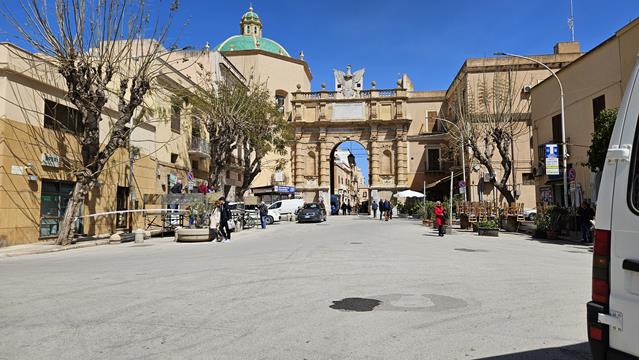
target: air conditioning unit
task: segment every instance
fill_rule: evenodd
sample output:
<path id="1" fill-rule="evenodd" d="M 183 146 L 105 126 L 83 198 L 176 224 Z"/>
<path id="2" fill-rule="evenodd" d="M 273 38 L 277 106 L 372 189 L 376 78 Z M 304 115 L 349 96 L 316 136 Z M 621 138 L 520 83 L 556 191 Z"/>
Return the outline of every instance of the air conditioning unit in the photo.
<path id="1" fill-rule="evenodd" d="M 530 94 L 533 86 L 528 84 L 523 86 L 522 91 L 525 94 Z"/>

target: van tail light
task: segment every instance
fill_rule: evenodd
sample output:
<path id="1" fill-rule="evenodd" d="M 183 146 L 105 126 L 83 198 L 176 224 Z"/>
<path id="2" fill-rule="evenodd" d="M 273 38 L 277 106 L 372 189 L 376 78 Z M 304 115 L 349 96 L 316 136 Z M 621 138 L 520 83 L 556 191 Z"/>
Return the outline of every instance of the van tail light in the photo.
<path id="1" fill-rule="evenodd" d="M 592 288 L 592 300 L 598 303 L 607 305 L 609 301 L 610 288 L 609 279 L 609 272 L 611 248 L 611 232 L 604 230 L 595 230 L 595 239 L 593 259 Z"/>
<path id="2" fill-rule="evenodd" d="M 599 323 L 598 318 L 599 314 L 607 314 L 609 310 L 610 288 L 610 271 L 611 249 L 611 232 L 604 230 L 595 230 L 595 241 L 593 253 L 592 294 L 592 301 L 587 304 L 587 312 L 588 334 L 591 352 L 593 360 L 605 360 L 607 357 L 607 353 L 609 345 L 609 330 L 607 325 Z"/>

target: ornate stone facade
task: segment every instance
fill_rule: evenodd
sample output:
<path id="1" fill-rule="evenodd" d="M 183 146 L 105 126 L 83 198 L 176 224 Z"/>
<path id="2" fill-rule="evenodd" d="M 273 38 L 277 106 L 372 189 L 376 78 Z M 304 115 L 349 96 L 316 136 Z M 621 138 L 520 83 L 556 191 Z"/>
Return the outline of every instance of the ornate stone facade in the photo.
<path id="1" fill-rule="evenodd" d="M 408 188 L 407 134 L 411 121 L 406 115 L 407 90 L 398 85 L 397 89 L 380 90 L 374 89 L 362 91 L 357 96 L 350 98 L 339 97 L 337 92 L 293 92 L 293 119 L 295 130 L 295 141 L 292 170 L 296 189 L 308 201 L 317 200 L 319 193 L 331 193 L 331 160 L 333 153 L 340 143 L 350 140 L 360 142 L 369 153 L 369 167 L 370 189 L 377 190 L 381 197 L 388 198 L 394 193 Z"/>

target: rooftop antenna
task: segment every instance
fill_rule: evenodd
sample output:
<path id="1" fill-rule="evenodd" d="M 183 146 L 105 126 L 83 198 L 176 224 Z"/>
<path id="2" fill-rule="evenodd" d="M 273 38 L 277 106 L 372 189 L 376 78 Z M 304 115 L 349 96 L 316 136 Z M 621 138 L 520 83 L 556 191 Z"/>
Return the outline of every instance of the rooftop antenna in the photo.
<path id="1" fill-rule="evenodd" d="M 570 0 L 570 16 L 568 20 L 568 26 L 571 33 L 571 41 L 573 42 L 575 41 L 574 14 L 573 0 Z"/>

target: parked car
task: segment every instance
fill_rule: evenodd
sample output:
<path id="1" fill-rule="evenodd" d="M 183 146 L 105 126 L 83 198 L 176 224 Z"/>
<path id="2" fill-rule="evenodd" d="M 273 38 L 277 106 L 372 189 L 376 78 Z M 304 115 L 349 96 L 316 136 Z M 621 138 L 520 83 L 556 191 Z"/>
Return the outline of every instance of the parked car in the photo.
<path id="1" fill-rule="evenodd" d="M 273 203 L 269 206 L 269 210 L 274 209 L 279 210 L 281 216 L 286 216 L 290 214 L 294 214 L 298 209 L 304 205 L 304 199 L 285 199 L 283 200 L 277 201 Z"/>
<path id="2" fill-rule="evenodd" d="M 587 304 L 587 321 L 589 342 L 594 360 L 613 359 L 639 359 L 639 288 L 639 129 L 637 125 L 639 116 L 639 60 L 631 74 L 623 100 L 620 107 L 608 149 L 597 199 L 595 241 L 593 253 L 592 290 L 592 301 Z"/>
<path id="3" fill-rule="evenodd" d="M 280 222 L 280 217 L 281 217 L 279 209 L 273 209 L 269 208 L 268 211 L 267 220 L 267 224 L 270 225 L 276 222 Z M 258 205 L 245 205 L 246 210 L 253 210 L 258 212 L 259 215 L 259 213 Z M 258 217 L 258 222 L 259 220 L 259 216 Z"/>
<path id="4" fill-rule="evenodd" d="M 326 221 L 327 215 L 325 209 L 322 209 L 319 203 L 308 203 L 303 205 L 302 209 L 300 209 L 297 215 L 297 219 L 298 223 L 307 222 L 321 222 Z"/>
<path id="5" fill-rule="evenodd" d="M 242 202 L 233 202 L 229 203 L 229 207 L 233 213 L 234 210 L 241 209 L 244 211 L 248 211 L 251 217 L 255 219 L 258 223 L 260 220 L 259 213 L 257 205 L 247 205 Z M 273 209 L 269 208 L 267 218 L 267 224 L 270 225 L 276 222 L 280 222 L 280 211 L 277 209 Z"/>
<path id="6" fill-rule="evenodd" d="M 537 211 L 534 207 L 533 209 L 525 209 L 524 212 L 524 218 L 529 221 L 533 221 L 536 219 L 537 215 Z"/>

